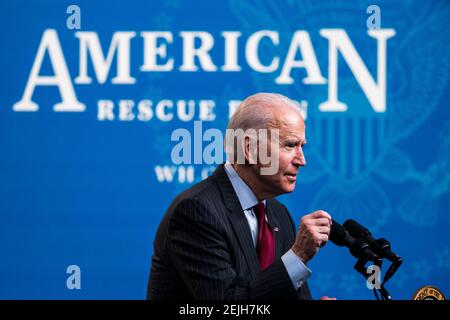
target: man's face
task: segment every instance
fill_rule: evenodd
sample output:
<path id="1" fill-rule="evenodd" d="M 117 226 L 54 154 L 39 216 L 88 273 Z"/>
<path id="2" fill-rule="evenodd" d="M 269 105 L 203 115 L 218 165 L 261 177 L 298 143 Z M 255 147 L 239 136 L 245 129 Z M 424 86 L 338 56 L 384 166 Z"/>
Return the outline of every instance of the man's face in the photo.
<path id="1" fill-rule="evenodd" d="M 299 168 L 306 165 L 306 161 L 302 149 L 306 142 L 304 121 L 298 113 L 289 109 L 281 108 L 276 115 L 282 125 L 278 128 L 279 132 L 279 141 L 278 145 L 279 149 L 279 165 L 278 172 L 272 175 L 259 175 L 260 183 L 264 186 L 265 192 L 274 196 L 294 191 Z"/>

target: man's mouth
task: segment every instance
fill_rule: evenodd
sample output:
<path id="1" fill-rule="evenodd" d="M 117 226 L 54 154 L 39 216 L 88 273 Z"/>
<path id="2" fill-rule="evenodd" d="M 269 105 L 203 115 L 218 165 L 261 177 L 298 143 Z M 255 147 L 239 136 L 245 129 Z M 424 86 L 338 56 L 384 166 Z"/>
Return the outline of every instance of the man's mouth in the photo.
<path id="1" fill-rule="evenodd" d="M 296 180 L 297 173 L 293 174 L 295 173 L 286 173 L 285 176 L 286 176 L 292 180 Z"/>

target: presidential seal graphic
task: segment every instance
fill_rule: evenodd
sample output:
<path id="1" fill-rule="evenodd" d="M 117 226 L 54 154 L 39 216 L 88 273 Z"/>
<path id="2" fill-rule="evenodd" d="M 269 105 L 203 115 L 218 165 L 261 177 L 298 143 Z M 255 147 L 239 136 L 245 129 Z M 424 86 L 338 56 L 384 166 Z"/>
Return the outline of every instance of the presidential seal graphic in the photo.
<path id="1" fill-rule="evenodd" d="M 421 288 L 414 294 L 414 295 L 412 299 L 415 300 L 446 300 L 446 299 L 443 293 L 437 288 L 433 286 L 425 286 Z"/>

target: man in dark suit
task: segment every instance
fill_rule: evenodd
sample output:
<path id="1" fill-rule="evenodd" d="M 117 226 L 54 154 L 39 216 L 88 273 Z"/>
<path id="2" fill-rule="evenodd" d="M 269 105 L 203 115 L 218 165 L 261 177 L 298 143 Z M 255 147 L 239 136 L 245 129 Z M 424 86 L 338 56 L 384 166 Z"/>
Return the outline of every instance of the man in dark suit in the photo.
<path id="1" fill-rule="evenodd" d="M 229 122 L 228 130 L 241 130 L 245 133 L 240 138 L 234 137 L 226 141 L 229 161 L 217 168 L 213 175 L 179 195 L 173 202 L 167 211 L 156 234 L 147 294 L 147 299 L 211 299 L 215 300 L 232 299 L 312 299 L 306 281 L 311 273 L 306 264 L 328 240 L 331 222 L 331 215 L 321 210 L 302 217 L 297 237 L 294 223 L 287 209 L 273 197 L 294 191 L 298 170 L 306 164 L 302 148 L 306 142 L 304 121 L 294 102 L 283 96 L 276 94 L 261 93 L 252 96 L 243 101 Z M 261 150 L 262 137 L 246 133 L 260 129 L 267 130 L 270 139 L 262 142 L 268 146 L 270 162 L 262 162 Z"/>

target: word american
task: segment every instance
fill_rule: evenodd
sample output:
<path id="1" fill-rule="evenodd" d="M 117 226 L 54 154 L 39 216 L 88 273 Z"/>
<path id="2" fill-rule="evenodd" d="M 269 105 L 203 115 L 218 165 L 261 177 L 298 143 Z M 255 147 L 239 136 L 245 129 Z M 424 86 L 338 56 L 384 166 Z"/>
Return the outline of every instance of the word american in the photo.
<path id="1" fill-rule="evenodd" d="M 328 79 L 322 75 L 309 33 L 303 29 L 293 32 L 287 52 L 283 60 L 276 54 L 264 59 L 271 61 L 264 63 L 260 59 L 263 50 L 265 56 L 268 51 L 259 49 L 263 40 L 276 48 L 280 44 L 280 34 L 273 30 L 261 30 L 249 35 L 245 42 L 245 62 L 253 71 L 261 73 L 279 73 L 274 82 L 280 85 L 289 85 L 294 83 L 292 70 L 303 68 L 307 74 L 301 81 L 307 85 L 328 85 L 328 98 L 318 106 L 321 111 L 343 112 L 347 111 L 347 105 L 338 99 L 338 52 L 347 64 L 375 112 L 386 112 L 386 62 L 387 40 L 395 35 L 395 29 L 379 29 L 367 31 L 368 36 L 377 41 L 377 74 L 376 81 L 371 75 L 344 29 L 320 29 L 319 34 L 328 41 Z M 107 80 L 113 61 L 116 60 L 116 75 L 109 80 L 115 85 L 131 85 L 136 83 L 136 77 L 132 75 L 130 65 L 131 41 L 138 36 L 135 31 L 118 31 L 114 33 L 105 57 L 97 32 L 87 31 L 80 31 L 73 33 L 79 42 L 79 75 L 72 81 L 61 44 L 56 29 L 46 29 L 43 34 L 21 100 L 13 105 L 13 111 L 37 111 L 40 107 L 31 99 L 36 86 L 58 86 L 62 101 L 54 105 L 54 111 L 71 112 L 84 112 L 87 106 L 78 100 L 73 85 L 89 85 L 94 81 L 88 72 L 88 55 L 91 62 L 93 71 L 99 84 L 104 84 Z M 224 51 L 223 65 L 219 66 L 213 61 L 211 53 L 216 41 L 210 32 L 202 31 L 182 31 L 178 33 L 182 48 L 181 61 L 176 64 L 175 57 L 168 55 L 168 47 L 174 43 L 174 33 L 167 31 L 141 31 L 140 36 L 143 42 L 143 58 L 139 70 L 143 72 L 170 72 L 176 70 L 180 72 L 240 72 L 242 68 L 238 54 L 239 39 L 243 34 L 239 31 L 221 31 Z M 41 75 L 40 71 L 47 52 L 54 75 Z M 302 58 L 297 58 L 299 52 Z"/>

